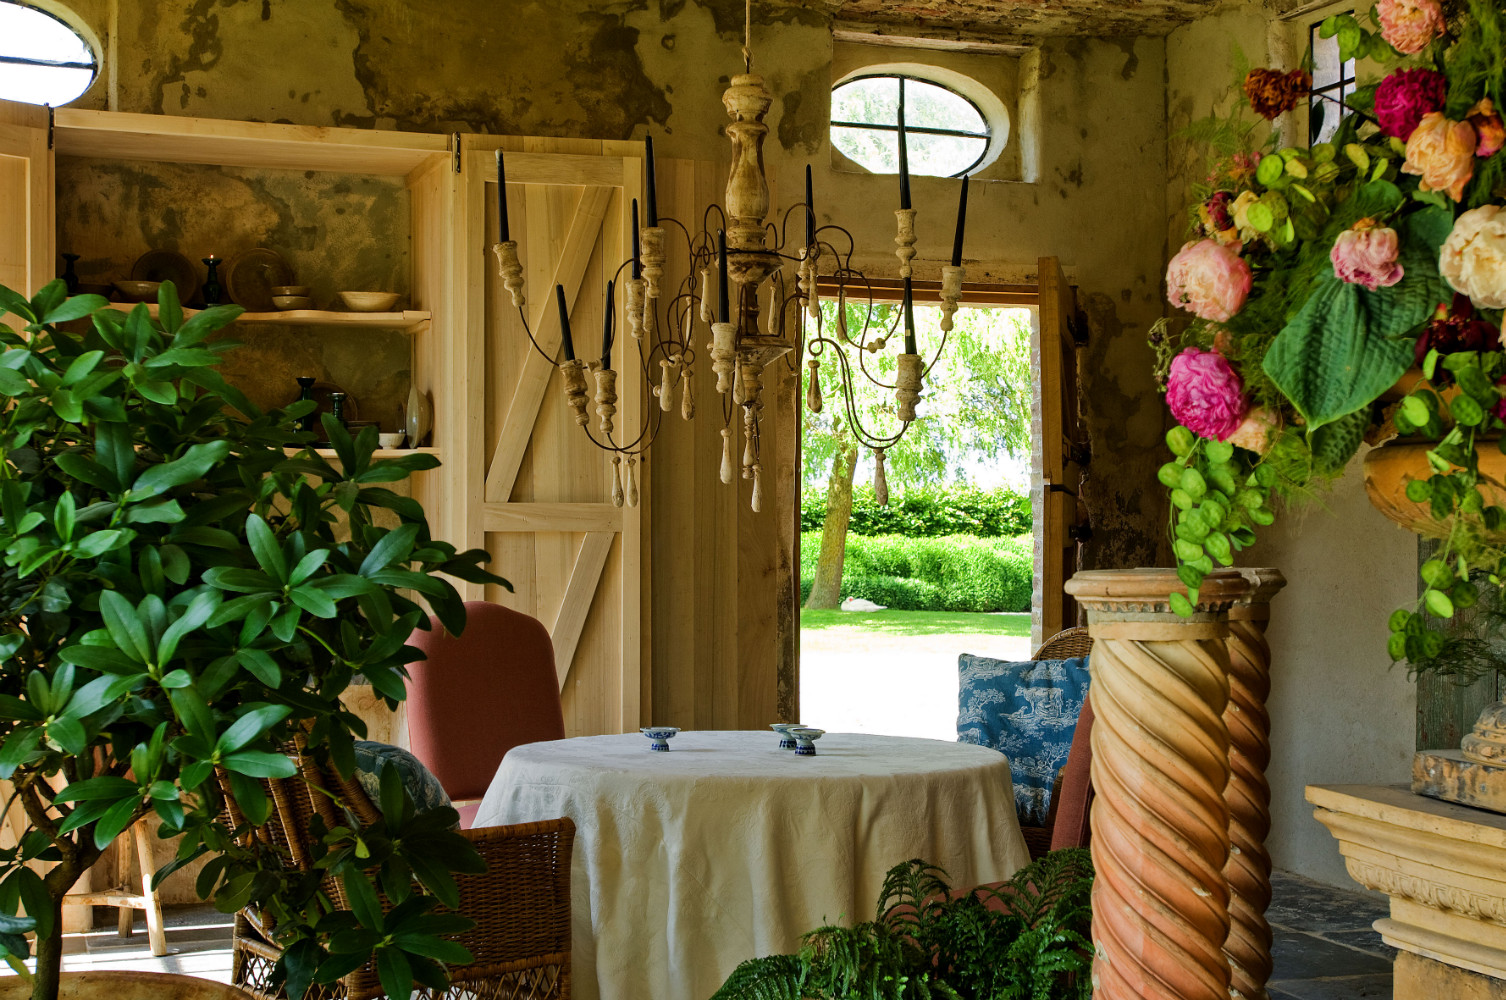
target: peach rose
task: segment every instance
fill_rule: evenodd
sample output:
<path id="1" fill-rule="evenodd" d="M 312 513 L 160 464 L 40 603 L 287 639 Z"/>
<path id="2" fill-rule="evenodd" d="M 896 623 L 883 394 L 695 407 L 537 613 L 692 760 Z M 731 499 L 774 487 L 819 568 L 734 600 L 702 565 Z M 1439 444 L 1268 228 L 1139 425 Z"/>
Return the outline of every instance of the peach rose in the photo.
<path id="1" fill-rule="evenodd" d="M 1424 48 L 1435 38 L 1443 34 L 1445 29 L 1444 15 L 1436 0 L 1379 0 L 1378 9 L 1382 37 L 1397 51 L 1405 55 L 1415 54 Z"/>
<path id="2" fill-rule="evenodd" d="M 1433 112 L 1424 116 L 1406 144 L 1406 161 L 1402 169 L 1406 173 L 1422 176 L 1418 187 L 1424 192 L 1437 190 L 1446 191 L 1456 203 L 1462 199 L 1464 188 L 1473 175 L 1477 137 L 1474 127 L 1467 122 L 1450 121 L 1442 112 Z"/>
<path id="3" fill-rule="evenodd" d="M 1221 245 L 1211 238 L 1187 243 L 1170 263 L 1167 272 L 1168 295 L 1170 302 L 1208 320 L 1224 322 L 1241 310 L 1252 285 L 1252 273 L 1247 262 L 1243 260 L 1235 249 Z"/>
<path id="4" fill-rule="evenodd" d="M 1506 308 L 1506 209 L 1497 205 L 1486 205 L 1461 214 L 1441 249 L 1439 265 L 1441 274 L 1456 291 L 1468 296 L 1477 307 L 1495 309 Z"/>
<path id="5" fill-rule="evenodd" d="M 1231 436 L 1226 439 L 1229 443 L 1263 455 L 1269 452 L 1275 436 L 1281 430 L 1282 424 L 1280 415 L 1264 407 L 1257 407 L 1250 410 Z"/>

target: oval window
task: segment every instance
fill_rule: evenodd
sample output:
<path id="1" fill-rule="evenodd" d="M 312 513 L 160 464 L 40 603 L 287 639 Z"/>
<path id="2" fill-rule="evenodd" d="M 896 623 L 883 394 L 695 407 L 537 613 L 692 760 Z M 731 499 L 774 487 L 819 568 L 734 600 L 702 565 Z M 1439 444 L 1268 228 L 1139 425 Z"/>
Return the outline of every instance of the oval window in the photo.
<path id="1" fill-rule="evenodd" d="M 58 17 L 37 8 L 9 0 L 0 0 L 0 99 L 26 103 L 59 106 L 75 100 L 89 88 L 98 72 L 98 59 L 89 45 L 77 31 Z"/>
<path id="2" fill-rule="evenodd" d="M 904 129 L 910 172 L 917 175 L 962 176 L 981 163 L 989 149 L 992 133 L 987 118 L 976 104 L 955 91 L 932 81 L 896 74 L 862 76 L 840 83 L 832 92 L 831 131 L 833 145 L 848 158 L 874 173 L 898 173 L 898 134 Z"/>

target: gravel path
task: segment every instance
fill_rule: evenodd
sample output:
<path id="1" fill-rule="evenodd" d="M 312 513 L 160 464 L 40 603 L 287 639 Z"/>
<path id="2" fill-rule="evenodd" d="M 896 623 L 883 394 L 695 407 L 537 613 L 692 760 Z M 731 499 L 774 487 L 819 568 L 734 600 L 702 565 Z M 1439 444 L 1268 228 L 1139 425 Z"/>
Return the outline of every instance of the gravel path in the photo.
<path id="1" fill-rule="evenodd" d="M 1029 658 L 1030 639 L 973 633 L 923 636 L 893 636 L 844 627 L 803 630 L 801 637 L 801 722 L 831 731 L 921 737 L 955 742 L 958 695 L 957 657 L 963 652 L 1014 660 Z"/>

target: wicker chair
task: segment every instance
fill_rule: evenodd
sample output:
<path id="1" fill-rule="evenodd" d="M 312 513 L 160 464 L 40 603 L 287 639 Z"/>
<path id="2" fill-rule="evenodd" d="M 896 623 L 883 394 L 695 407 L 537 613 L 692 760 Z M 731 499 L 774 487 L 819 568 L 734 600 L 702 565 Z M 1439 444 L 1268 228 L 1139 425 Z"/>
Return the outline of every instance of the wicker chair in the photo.
<path id="1" fill-rule="evenodd" d="M 475 956 L 472 965 L 450 967 L 451 985 L 445 996 L 500 1000 L 570 1000 L 571 937 L 570 878 L 574 825 L 567 817 L 549 821 L 461 831 L 488 865 L 484 875 L 456 874 L 460 892 L 460 912 L 477 925 L 455 939 Z M 340 822 L 327 792 L 338 795 L 364 824 L 376 821 L 380 813 L 355 781 L 342 780 L 333 769 L 320 768 L 309 755 L 299 754 L 300 775 L 289 779 L 264 780 L 275 814 L 251 835 L 284 851 L 300 871 L 308 871 L 313 857 L 309 823 L 316 811 L 330 827 Z M 270 984 L 271 969 L 281 953 L 259 914 L 248 908 L 237 915 L 233 933 L 232 983 L 260 1000 L 287 1000 L 285 991 Z M 384 995 L 373 965 L 369 964 L 329 987 L 314 987 L 308 1000 L 367 1000 Z M 348 906 L 339 881 L 325 879 L 324 888 L 337 906 Z M 415 983 L 416 995 L 429 998 L 433 992 Z M 243 822 L 232 806 L 230 819 L 238 826 Z"/>
<path id="2" fill-rule="evenodd" d="M 1092 756 L 1088 736 L 1092 720 L 1091 709 L 1085 704 L 1073 740 L 1067 763 L 1058 774 L 1053 790 L 1050 809 L 1044 826 L 1021 826 L 1031 858 L 1035 859 L 1055 848 L 1070 846 L 1086 846 L 1086 812 L 1092 789 L 1087 783 L 1087 769 Z M 1036 650 L 1031 659 L 1065 659 L 1089 655 L 1093 643 L 1086 628 L 1076 627 L 1061 631 L 1047 640 Z M 1057 826 L 1071 826 L 1070 832 L 1064 828 L 1058 838 Z"/>

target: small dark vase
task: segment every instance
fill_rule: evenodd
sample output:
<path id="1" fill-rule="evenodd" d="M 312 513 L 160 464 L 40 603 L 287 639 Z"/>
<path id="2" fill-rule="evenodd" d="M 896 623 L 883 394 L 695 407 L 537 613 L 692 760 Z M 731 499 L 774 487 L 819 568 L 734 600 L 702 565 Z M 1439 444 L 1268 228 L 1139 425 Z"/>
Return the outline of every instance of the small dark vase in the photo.
<path id="1" fill-rule="evenodd" d="M 343 427 L 345 424 L 345 417 L 344 412 L 347 394 L 343 392 L 331 392 L 329 396 L 331 403 L 334 419 Z"/>
<path id="2" fill-rule="evenodd" d="M 64 269 L 60 277 L 64 281 L 67 292 L 70 296 L 78 294 L 80 281 L 75 269 L 76 262 L 80 259 L 80 254 L 65 252 L 60 255 L 65 263 Z"/>
<path id="3" fill-rule="evenodd" d="M 296 381 L 300 388 L 299 401 L 310 401 L 314 399 L 313 389 L 316 381 L 314 377 L 302 376 L 304 377 L 296 377 Z M 297 427 L 301 431 L 309 431 L 314 428 L 317 417 L 317 409 L 298 419 Z"/>
<path id="4" fill-rule="evenodd" d="M 222 262 L 220 258 L 211 255 L 201 260 L 207 267 L 207 277 L 201 289 L 204 300 L 206 306 L 213 306 L 220 303 L 223 291 L 217 275 L 217 271 Z"/>

